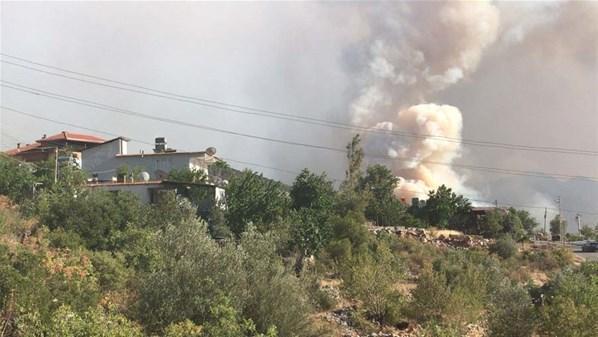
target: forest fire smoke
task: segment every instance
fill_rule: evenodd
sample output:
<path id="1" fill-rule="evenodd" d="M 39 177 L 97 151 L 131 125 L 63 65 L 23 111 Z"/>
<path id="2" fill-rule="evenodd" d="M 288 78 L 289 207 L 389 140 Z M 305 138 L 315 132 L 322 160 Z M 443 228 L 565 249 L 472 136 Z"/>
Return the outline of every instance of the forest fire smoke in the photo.
<path id="1" fill-rule="evenodd" d="M 366 127 L 384 130 L 405 132 L 420 136 L 401 139 L 391 132 L 385 135 L 368 135 L 366 146 L 368 153 L 391 158 L 391 169 L 401 180 L 396 192 L 402 199 L 418 196 L 445 183 L 462 192 L 467 189 L 463 184 L 465 179 L 455 172 L 450 165 L 461 153 L 460 139 L 462 127 L 462 115 L 457 107 L 427 103 L 427 97 L 456 83 L 475 71 L 485 48 L 496 40 L 499 22 L 499 12 L 491 3 L 483 1 L 475 2 L 462 2 L 432 3 L 407 3 L 386 5 L 370 14 L 372 40 L 369 45 L 369 58 L 364 75 L 365 83 L 360 95 L 352 104 L 352 114 L 353 122 Z M 429 10 L 431 5 L 435 6 L 435 10 Z"/>

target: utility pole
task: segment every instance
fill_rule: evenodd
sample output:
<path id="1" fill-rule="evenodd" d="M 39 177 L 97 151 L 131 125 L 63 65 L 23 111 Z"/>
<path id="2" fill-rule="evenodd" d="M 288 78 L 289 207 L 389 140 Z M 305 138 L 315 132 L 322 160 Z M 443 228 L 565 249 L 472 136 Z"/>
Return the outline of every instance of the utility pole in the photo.
<path id="1" fill-rule="evenodd" d="M 544 219 L 544 234 L 547 238 L 546 224 L 547 226 L 547 208 L 545 208 Z"/>
<path id="2" fill-rule="evenodd" d="M 58 173 L 58 149 L 59 148 L 55 147 L 55 164 L 54 177 L 54 181 L 55 185 L 57 183 Z"/>
<path id="3" fill-rule="evenodd" d="M 557 201 L 558 206 L 559 224 L 559 228 L 560 240 L 563 245 L 564 243 L 564 236 L 562 222 L 561 202 L 561 198 L 559 195 L 556 201 Z"/>
<path id="4" fill-rule="evenodd" d="M 580 236 L 581 232 L 581 216 L 579 213 L 577 214 L 576 215 L 578 233 Z"/>

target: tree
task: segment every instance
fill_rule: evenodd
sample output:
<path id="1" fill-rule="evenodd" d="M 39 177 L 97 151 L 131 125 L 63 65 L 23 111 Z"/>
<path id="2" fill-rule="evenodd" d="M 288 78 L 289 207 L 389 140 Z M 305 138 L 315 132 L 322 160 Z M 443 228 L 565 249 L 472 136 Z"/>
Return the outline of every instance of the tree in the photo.
<path id="1" fill-rule="evenodd" d="M 580 233 L 585 239 L 594 239 L 598 236 L 598 232 L 597 228 L 594 228 L 594 229 L 587 225 L 585 225 L 581 228 Z"/>
<path id="2" fill-rule="evenodd" d="M 348 167 L 346 171 L 346 179 L 343 183 L 343 187 L 347 189 L 353 190 L 357 188 L 359 180 L 362 174 L 361 167 L 363 161 L 364 155 L 363 149 L 362 149 L 360 144 L 361 140 L 360 135 L 356 134 L 349 143 L 346 147 L 347 151 Z"/>
<path id="3" fill-rule="evenodd" d="M 406 210 L 400 201 L 395 198 L 394 191 L 398 183 L 398 179 L 389 169 L 382 165 L 374 165 L 367 168 L 366 175 L 360 178 L 359 183 L 359 190 L 365 193 L 368 197 L 368 203 L 365 212 L 366 218 L 380 225 L 397 225 L 405 218 Z"/>
<path id="4" fill-rule="evenodd" d="M 303 208 L 308 208 L 316 211 L 329 212 L 333 206 L 335 194 L 332 181 L 328 180 L 325 173 L 318 175 L 311 173 L 308 169 L 304 169 L 295 179 L 290 191 L 291 203 L 291 207 L 296 210 Z"/>
<path id="5" fill-rule="evenodd" d="M 444 185 L 442 185 L 435 191 L 430 191 L 429 196 L 423 211 L 425 219 L 432 225 L 444 228 L 454 228 L 459 229 L 465 227 L 464 225 L 469 221 L 469 216 L 471 208 L 471 204 L 467 199 L 460 195 L 455 194 L 452 190 Z"/>
<path id="6" fill-rule="evenodd" d="M 486 213 L 483 217 L 481 224 L 481 228 L 479 228 L 479 233 L 489 238 L 495 238 L 500 236 L 504 231 L 503 223 L 504 213 L 503 209 L 493 209 Z"/>
<path id="7" fill-rule="evenodd" d="M 295 268 L 299 273 L 302 269 L 304 258 L 317 253 L 330 239 L 331 231 L 328 219 L 331 214 L 335 199 L 335 192 L 331 181 L 327 179 L 325 174 L 317 175 L 310 172 L 305 168 L 297 177 L 291 188 L 290 194 L 291 198 L 291 205 L 294 210 L 291 217 L 292 226 L 291 229 L 291 237 L 292 243 L 299 251 Z"/>
<path id="8" fill-rule="evenodd" d="M 5 195 L 12 199 L 14 202 L 21 203 L 27 198 L 32 197 L 35 179 L 32 166 L 2 154 L 0 157 L 0 194 Z"/>
<path id="9" fill-rule="evenodd" d="M 524 210 L 516 210 L 516 213 L 520 221 L 527 236 L 530 237 L 533 235 L 535 230 L 539 225 L 535 218 L 528 212 Z"/>
<path id="10" fill-rule="evenodd" d="M 240 174 L 232 178 L 227 188 L 226 202 L 228 209 L 226 217 L 229 226 L 235 235 L 240 235 L 246 228 L 249 223 L 253 223 L 260 231 L 266 231 L 271 229 L 272 224 L 278 221 L 287 215 L 290 201 L 288 195 L 284 190 L 281 183 L 270 180 L 265 178 L 261 175 L 249 170 L 245 170 Z"/>
<path id="11" fill-rule="evenodd" d="M 303 208 L 292 213 L 291 220 L 292 224 L 291 231 L 291 238 L 293 246 L 297 248 L 299 252 L 295 266 L 297 273 L 303 270 L 303 260 L 307 257 L 317 254 L 329 241 L 331 236 L 331 229 L 327 218 L 323 219 L 315 210 Z"/>
<path id="12" fill-rule="evenodd" d="M 376 165 L 368 166 L 365 176 L 359 178 L 359 188 L 362 190 L 368 190 L 374 199 L 379 200 L 386 200 L 394 198 L 394 191 L 397 186 L 399 180 L 387 167 L 377 164 Z"/>
<path id="13" fill-rule="evenodd" d="M 557 214 L 550 222 L 550 231 L 552 236 L 563 236 L 566 228 L 567 228 L 567 224 L 566 220 L 562 220 L 559 214 Z"/>
<path id="14" fill-rule="evenodd" d="M 503 233 L 508 234 L 518 241 L 524 239 L 527 233 L 524 229 L 522 222 L 519 216 L 519 212 L 514 208 L 510 208 L 507 212 L 503 218 L 503 230 L 502 228 Z"/>

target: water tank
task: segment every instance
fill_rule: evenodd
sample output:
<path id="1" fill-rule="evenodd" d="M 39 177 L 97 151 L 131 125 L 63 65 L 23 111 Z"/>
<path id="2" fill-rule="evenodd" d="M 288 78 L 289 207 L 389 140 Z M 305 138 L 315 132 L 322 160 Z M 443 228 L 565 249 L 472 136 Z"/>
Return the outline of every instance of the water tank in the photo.
<path id="1" fill-rule="evenodd" d="M 167 141 L 165 137 L 156 137 L 155 140 L 155 145 L 154 152 L 156 153 L 160 153 L 165 152 L 165 151 L 167 148 Z"/>

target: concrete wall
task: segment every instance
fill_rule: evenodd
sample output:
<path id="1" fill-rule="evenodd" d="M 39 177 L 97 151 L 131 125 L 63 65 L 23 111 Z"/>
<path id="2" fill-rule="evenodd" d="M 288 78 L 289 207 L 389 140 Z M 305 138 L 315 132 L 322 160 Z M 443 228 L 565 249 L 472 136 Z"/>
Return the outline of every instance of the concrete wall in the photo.
<path id="1" fill-rule="evenodd" d="M 130 169 L 137 169 L 150 173 L 150 180 L 154 180 L 165 179 L 170 171 L 174 169 L 194 169 L 204 171 L 207 175 L 208 171 L 208 162 L 209 158 L 206 158 L 205 154 L 195 153 L 176 152 L 172 153 L 139 155 L 117 156 L 116 160 L 116 168 L 126 166 Z"/>
<path id="2" fill-rule="evenodd" d="M 151 189 L 156 188 L 162 188 L 161 184 L 159 182 L 155 183 L 144 183 L 128 184 L 124 183 L 120 184 L 107 184 L 91 185 L 90 187 L 94 189 L 101 189 L 109 191 L 119 191 L 130 192 L 134 194 L 138 197 L 141 202 L 148 204 L 151 202 Z"/>
<path id="3" fill-rule="evenodd" d="M 118 167 L 116 156 L 120 154 L 126 154 L 127 145 L 127 141 L 121 139 L 117 139 L 112 141 L 87 149 L 82 152 L 82 169 L 91 174 L 97 174 L 99 180 L 110 180 L 116 176 L 116 171 Z"/>
<path id="4" fill-rule="evenodd" d="M 152 202 L 152 190 L 177 190 L 184 193 L 185 189 L 184 185 L 178 186 L 175 184 L 166 184 L 159 182 L 137 182 L 135 183 L 108 183 L 92 185 L 87 185 L 93 189 L 101 189 L 109 191 L 119 191 L 130 192 L 136 195 L 141 202 L 148 204 Z M 225 200 L 225 190 L 219 187 L 207 185 L 202 186 L 211 191 L 213 200 L 208 203 L 211 205 L 215 202 L 217 203 Z"/>
<path id="5" fill-rule="evenodd" d="M 165 179 L 167 174 L 174 169 L 194 169 L 201 170 L 208 174 L 208 164 L 216 160 L 202 152 L 173 152 L 157 154 L 151 153 L 143 155 L 138 154 L 132 155 L 127 154 L 127 142 L 121 138 L 83 151 L 82 157 L 82 168 L 92 175 L 97 174 L 99 180 L 104 181 L 108 181 L 117 176 L 117 170 L 121 167 L 126 166 L 130 170 L 138 170 L 150 173 L 150 180 L 156 180 Z"/>

